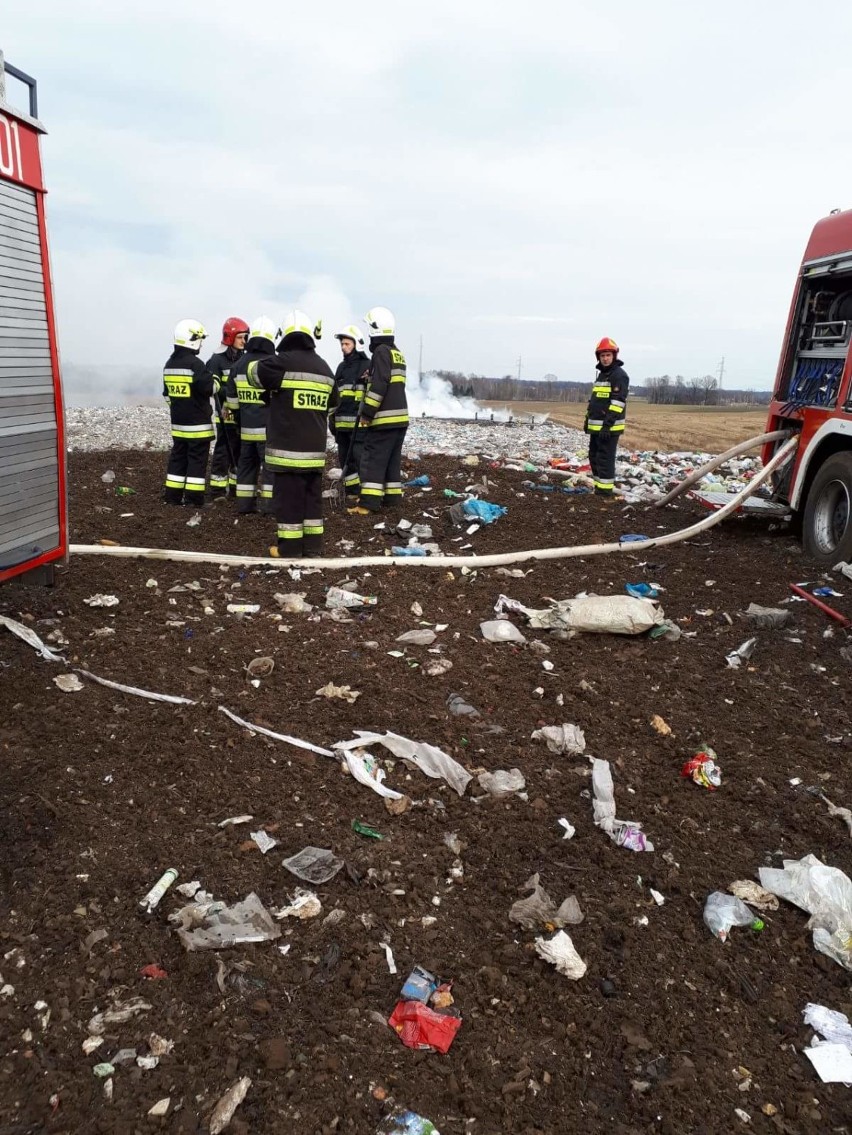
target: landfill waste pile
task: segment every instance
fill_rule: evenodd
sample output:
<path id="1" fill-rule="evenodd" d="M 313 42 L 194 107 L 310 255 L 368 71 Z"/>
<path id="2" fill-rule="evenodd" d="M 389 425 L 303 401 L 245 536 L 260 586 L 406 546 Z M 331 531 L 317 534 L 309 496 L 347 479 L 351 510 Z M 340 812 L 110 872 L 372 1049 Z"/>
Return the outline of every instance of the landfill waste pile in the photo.
<path id="1" fill-rule="evenodd" d="M 467 424 L 420 421 L 409 435 L 458 450 L 429 456 L 420 441 L 406 452 L 402 506 L 379 516 L 351 517 L 327 500 L 325 554 L 350 558 L 416 548 L 433 563 L 315 569 L 266 561 L 256 567 L 73 555 L 52 587 L 0 589 L 0 681 L 3 685 L 1 1008 L 4 1036 L 0 1131 L 232 1133 L 550 1135 L 756 1131 L 817 1135 L 849 1128 L 852 904 L 852 722 L 849 631 L 804 598 L 831 589 L 830 606 L 852 616 L 852 584 L 847 570 L 816 570 L 786 525 L 741 514 L 680 545 L 632 548 L 626 537 L 677 532 L 707 512 L 685 495 L 662 510 L 585 493 L 584 449 L 558 427 L 487 426 L 475 446 Z M 196 511 L 162 508 L 163 453 L 155 449 L 85 450 L 78 437 L 68 465 L 73 543 L 262 554 L 271 522 L 237 517 L 230 504 Z M 600 542 L 626 546 L 617 555 L 484 566 L 474 556 Z M 625 455 L 639 490 L 663 490 L 699 456 Z M 732 485 L 752 471 L 742 465 L 724 474 Z M 137 436 L 126 421 L 117 432 L 126 446 Z M 109 427 L 88 409 L 92 432 Z"/>

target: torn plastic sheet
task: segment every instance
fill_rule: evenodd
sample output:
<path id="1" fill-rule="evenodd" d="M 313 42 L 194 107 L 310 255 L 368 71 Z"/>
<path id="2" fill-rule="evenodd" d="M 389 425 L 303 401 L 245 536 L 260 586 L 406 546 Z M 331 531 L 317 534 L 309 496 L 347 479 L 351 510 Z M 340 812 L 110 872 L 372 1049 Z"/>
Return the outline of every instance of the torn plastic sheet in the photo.
<path id="1" fill-rule="evenodd" d="M 586 744 L 583 731 L 576 724 L 564 723 L 559 726 L 545 726 L 534 731 L 531 735 L 531 739 L 545 741 L 550 752 L 557 754 L 581 755 L 585 750 Z"/>
<path id="2" fill-rule="evenodd" d="M 340 746 L 340 754 L 351 774 L 358 782 L 370 788 L 382 797 L 391 800 L 402 800 L 403 794 L 386 786 L 383 782 L 386 776 L 385 770 L 380 767 L 371 755 L 359 749 L 344 749 Z"/>
<path id="3" fill-rule="evenodd" d="M 330 750 L 323 748 L 289 735 L 284 735 L 273 731 L 261 726 L 253 724 L 239 717 L 225 707 L 220 705 L 217 709 L 223 713 L 236 724 L 254 732 L 292 745 L 333 759 L 337 759 L 336 754 Z"/>
<path id="4" fill-rule="evenodd" d="M 196 701 L 181 696 L 162 694 L 127 685 L 103 678 L 83 669 L 76 669 L 76 673 L 80 674 L 92 681 L 111 689 L 147 699 L 157 701 L 180 705 L 196 705 Z"/>
<path id="5" fill-rule="evenodd" d="M 39 653 L 41 657 L 48 661 L 62 663 L 66 662 L 60 655 L 48 648 L 37 634 L 21 623 L 5 615 L 0 615 L 0 625 L 4 626 L 13 634 L 29 645 Z"/>
<path id="6" fill-rule="evenodd" d="M 246 898 L 230 907 L 223 903 L 215 903 L 204 906 L 188 904 L 169 919 L 185 921 L 176 932 L 187 951 L 227 948 L 245 944 L 269 941 L 281 937 L 281 930 L 256 894 L 252 891 Z M 198 925 L 198 918 L 204 921 Z"/>
<path id="7" fill-rule="evenodd" d="M 534 944 L 536 952 L 542 959 L 552 964 L 558 972 L 572 980 L 578 980 L 583 977 L 587 970 L 587 965 L 577 952 L 569 935 L 563 930 L 559 930 L 551 939 L 537 938 Z"/>
<path id="8" fill-rule="evenodd" d="M 813 932 L 813 946 L 848 970 L 852 970 L 852 880 L 841 870 L 822 863 L 816 856 L 809 854 L 798 860 L 784 860 L 782 869 L 760 868 L 758 873 L 761 885 L 768 891 L 808 912 L 811 916 L 808 926 Z"/>
<path id="9" fill-rule="evenodd" d="M 655 601 L 623 595 L 609 596 L 584 595 L 562 600 L 549 600 L 551 607 L 543 609 L 527 608 L 518 601 L 501 594 L 495 605 L 495 613 L 515 612 L 523 614 L 533 629 L 570 630 L 588 633 L 641 634 L 664 622 L 664 610 Z"/>
<path id="10" fill-rule="evenodd" d="M 549 894 L 540 884 L 540 877 L 538 872 L 525 882 L 521 890 L 530 892 L 527 897 L 517 900 L 509 910 L 509 920 L 527 929 L 538 929 L 545 927 L 561 929 L 566 925 L 576 925 L 582 922 L 584 918 L 576 897 L 572 895 L 565 899 L 558 908 Z"/>
<path id="11" fill-rule="evenodd" d="M 626 847 L 635 851 L 654 851 L 654 846 L 641 830 L 641 824 L 635 821 L 617 820 L 614 799 L 614 785 L 609 761 L 593 758 L 592 763 L 593 813 L 595 822 L 617 845 Z"/>
<path id="12" fill-rule="evenodd" d="M 335 747 L 342 749 L 356 746 L 365 748 L 375 744 L 381 744 L 399 759 L 415 764 L 424 774 L 433 779 L 444 779 L 460 796 L 464 795 L 466 789 L 472 777 L 465 768 L 440 749 L 425 742 L 416 742 L 390 732 L 383 734 L 354 730 L 360 740 L 356 742 L 344 742 Z"/>

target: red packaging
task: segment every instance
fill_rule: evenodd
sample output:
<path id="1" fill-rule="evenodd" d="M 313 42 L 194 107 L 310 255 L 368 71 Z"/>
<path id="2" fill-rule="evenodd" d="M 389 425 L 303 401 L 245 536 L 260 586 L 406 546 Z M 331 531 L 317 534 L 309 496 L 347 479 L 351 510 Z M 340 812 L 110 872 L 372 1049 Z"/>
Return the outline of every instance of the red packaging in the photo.
<path id="1" fill-rule="evenodd" d="M 407 1047 L 415 1049 L 432 1049 L 444 1054 L 448 1051 L 462 1023 L 461 1018 L 437 1013 L 421 1002 L 413 1001 L 399 1001 L 387 1023 L 398 1033 L 403 1044 Z"/>
<path id="2" fill-rule="evenodd" d="M 166 971 L 156 964 L 150 964 L 140 969 L 140 975 L 149 980 L 160 979 L 166 979 L 168 975 Z"/>

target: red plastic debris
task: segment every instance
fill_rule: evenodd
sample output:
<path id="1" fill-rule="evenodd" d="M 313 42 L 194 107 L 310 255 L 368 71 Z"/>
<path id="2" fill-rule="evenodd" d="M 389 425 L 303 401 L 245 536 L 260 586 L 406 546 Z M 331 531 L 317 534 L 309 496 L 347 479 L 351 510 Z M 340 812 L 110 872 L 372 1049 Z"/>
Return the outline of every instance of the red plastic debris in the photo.
<path id="1" fill-rule="evenodd" d="M 422 1050 L 435 1050 L 444 1054 L 448 1051 L 462 1023 L 460 1017 L 437 1013 L 421 1002 L 415 1001 L 399 1001 L 389 1019 L 389 1024 L 398 1034 L 405 1047 Z"/>
<path id="2" fill-rule="evenodd" d="M 157 964 L 148 964 L 140 970 L 140 975 L 149 980 L 164 979 L 168 977 L 168 973 Z"/>

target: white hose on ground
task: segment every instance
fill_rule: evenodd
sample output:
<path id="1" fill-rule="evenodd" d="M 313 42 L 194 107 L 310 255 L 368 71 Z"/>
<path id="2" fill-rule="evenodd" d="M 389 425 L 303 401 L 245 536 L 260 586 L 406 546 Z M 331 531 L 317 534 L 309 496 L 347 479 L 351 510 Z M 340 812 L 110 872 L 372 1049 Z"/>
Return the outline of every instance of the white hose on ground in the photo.
<path id="1" fill-rule="evenodd" d="M 186 551 L 114 546 L 71 544 L 69 550 L 72 555 L 97 555 L 115 558 L 133 558 L 190 563 L 204 563 L 225 566 L 252 566 L 309 568 L 327 570 L 344 570 L 367 567 L 422 567 L 436 569 L 459 568 L 486 568 L 533 561 L 553 560 L 622 552 L 637 552 L 681 542 L 719 523 L 733 512 L 767 480 L 774 470 L 792 454 L 798 443 L 798 435 L 785 443 L 750 483 L 719 510 L 680 531 L 635 542 L 583 545 L 464 557 L 415 557 L 373 556 L 321 559 L 284 559 Z"/>
<path id="2" fill-rule="evenodd" d="M 762 444 L 777 440 L 782 440 L 790 436 L 793 431 L 785 429 L 765 433 L 743 442 L 737 444 L 724 453 L 713 457 L 698 469 L 694 471 L 663 497 L 653 502 L 653 507 L 661 507 L 668 503 L 716 468 L 725 462 Z"/>

